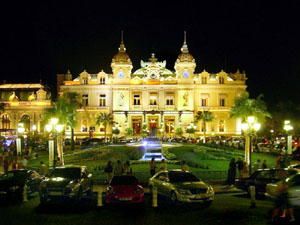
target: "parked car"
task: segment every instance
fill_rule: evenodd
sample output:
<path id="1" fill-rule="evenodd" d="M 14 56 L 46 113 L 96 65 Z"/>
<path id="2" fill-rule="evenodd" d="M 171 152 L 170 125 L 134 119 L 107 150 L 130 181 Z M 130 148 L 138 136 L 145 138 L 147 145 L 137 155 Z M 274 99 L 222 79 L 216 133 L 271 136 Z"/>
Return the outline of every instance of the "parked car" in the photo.
<path id="1" fill-rule="evenodd" d="M 138 180 L 135 176 L 131 175 L 122 175 L 118 176 L 114 176 L 111 180 L 106 190 L 106 202 L 109 203 L 142 203 L 144 198 L 144 190 L 142 186 L 140 185 Z"/>
<path id="2" fill-rule="evenodd" d="M 45 180 L 41 183 L 40 190 L 40 201 L 42 204 L 47 202 L 48 200 L 63 199 L 72 199 L 81 200 L 84 193 L 91 194 L 92 192 L 92 174 L 89 174 L 85 166 L 66 166 L 64 167 L 57 167 L 51 172 L 50 176 L 45 178 Z"/>
<path id="3" fill-rule="evenodd" d="M 292 165 L 291 165 L 287 168 L 291 168 L 298 169 L 299 171 L 297 172 L 300 172 L 300 165 L 300 164 L 294 164 Z"/>
<path id="4" fill-rule="evenodd" d="M 7 198 L 22 198 L 25 184 L 27 187 L 27 193 L 30 194 L 34 193 L 39 191 L 40 184 L 43 180 L 43 176 L 39 175 L 36 171 L 24 169 L 19 169 L 21 170 L 15 170 L 9 171 L 6 173 L 0 176 L 0 197 Z"/>
<path id="5" fill-rule="evenodd" d="M 181 170 L 170 170 L 168 171 L 163 171 L 159 172 L 152 177 L 149 181 L 149 187 L 151 191 L 155 187 L 156 187 L 159 195 L 169 197 L 173 204 L 177 202 L 194 203 L 204 203 L 208 205 L 214 200 L 214 191 L 211 185 L 209 185 L 197 178 L 193 173 L 189 172 L 185 172 Z"/>
<path id="6" fill-rule="evenodd" d="M 260 195 L 261 194 L 265 194 L 266 189 L 266 185 L 269 183 L 275 183 L 292 175 L 298 173 L 297 169 L 293 169 L 283 168 L 285 169 L 279 168 L 272 168 L 268 169 L 259 169 L 255 171 L 252 175 L 246 178 L 240 178 L 236 179 L 236 188 L 241 189 L 250 193 L 249 188 L 251 186 L 255 186 L 256 194 Z"/>
<path id="7" fill-rule="evenodd" d="M 300 160 L 300 147 L 296 147 L 298 148 L 296 150 L 292 152 L 292 158 L 296 160 Z"/>
<path id="8" fill-rule="evenodd" d="M 287 178 L 286 179 L 289 185 L 288 194 L 289 204 L 291 204 L 293 206 L 300 206 L 300 173 L 298 173 L 296 174 L 291 176 Z M 276 198 L 277 190 L 276 190 L 281 181 L 278 181 L 280 182 L 267 184 L 266 188 L 266 192 L 265 194 L 267 198 L 274 199 Z"/>

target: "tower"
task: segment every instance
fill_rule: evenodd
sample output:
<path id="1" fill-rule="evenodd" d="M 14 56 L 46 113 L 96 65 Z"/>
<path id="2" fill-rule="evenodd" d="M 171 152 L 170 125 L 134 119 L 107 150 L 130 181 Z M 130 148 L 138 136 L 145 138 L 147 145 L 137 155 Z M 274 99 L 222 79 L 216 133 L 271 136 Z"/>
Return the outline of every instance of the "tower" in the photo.
<path id="1" fill-rule="evenodd" d="M 174 67 L 177 75 L 178 83 L 179 84 L 188 84 L 193 83 L 194 77 L 194 73 L 196 65 L 195 60 L 191 54 L 189 52 L 188 47 L 186 41 L 186 30 L 184 33 L 184 41 L 183 45 L 181 49 L 181 53 L 179 54 Z"/>

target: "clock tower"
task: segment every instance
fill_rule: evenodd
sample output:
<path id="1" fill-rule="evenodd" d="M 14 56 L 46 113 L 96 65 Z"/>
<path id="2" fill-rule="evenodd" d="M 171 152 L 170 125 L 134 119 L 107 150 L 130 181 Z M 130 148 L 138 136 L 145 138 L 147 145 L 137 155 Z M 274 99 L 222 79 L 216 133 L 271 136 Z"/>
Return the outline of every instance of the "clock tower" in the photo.
<path id="1" fill-rule="evenodd" d="M 129 56 L 126 52 L 126 49 L 123 40 L 123 32 L 122 30 L 121 41 L 121 42 L 118 53 L 114 55 L 111 65 L 113 74 L 113 83 L 116 84 L 128 84 L 130 83 L 131 71 L 133 67 L 132 64 L 131 60 Z"/>
<path id="2" fill-rule="evenodd" d="M 188 47 L 186 41 L 186 32 L 184 32 L 184 41 L 183 45 L 181 49 L 181 53 L 179 54 L 174 67 L 175 68 L 178 82 L 178 84 L 189 84 L 193 83 L 194 79 L 194 73 L 196 65 L 195 60 L 191 54 L 189 52 Z"/>

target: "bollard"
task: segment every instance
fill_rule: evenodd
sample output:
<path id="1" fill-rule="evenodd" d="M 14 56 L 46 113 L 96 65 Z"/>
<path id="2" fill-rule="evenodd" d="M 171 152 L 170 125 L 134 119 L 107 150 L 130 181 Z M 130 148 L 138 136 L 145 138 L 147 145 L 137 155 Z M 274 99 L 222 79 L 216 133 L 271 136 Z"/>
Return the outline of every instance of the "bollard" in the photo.
<path id="1" fill-rule="evenodd" d="M 28 201 L 27 190 L 27 186 L 25 183 L 23 190 L 23 202 L 27 202 Z"/>
<path id="2" fill-rule="evenodd" d="M 101 185 L 98 189 L 98 193 L 97 194 L 98 198 L 97 201 L 97 205 L 98 207 L 102 207 L 103 206 L 102 197 L 102 190 Z"/>
<path id="3" fill-rule="evenodd" d="M 251 206 L 249 207 L 254 208 L 256 207 L 256 203 L 255 194 L 256 196 L 255 186 L 251 186 L 249 187 L 250 191 L 251 201 Z"/>
<path id="4" fill-rule="evenodd" d="M 152 187 L 153 201 L 152 207 L 153 205 L 153 207 L 157 207 L 158 206 L 157 197 L 157 188 L 156 187 Z"/>

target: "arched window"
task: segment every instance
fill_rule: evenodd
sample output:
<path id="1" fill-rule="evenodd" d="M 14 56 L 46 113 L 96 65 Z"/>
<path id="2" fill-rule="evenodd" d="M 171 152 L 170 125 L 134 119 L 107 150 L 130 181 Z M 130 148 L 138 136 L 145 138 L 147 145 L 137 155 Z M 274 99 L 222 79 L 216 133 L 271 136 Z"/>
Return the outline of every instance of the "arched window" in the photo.
<path id="1" fill-rule="evenodd" d="M 2 116 L 2 129 L 10 129 L 10 121 L 11 123 L 9 116 L 6 114 Z"/>
<path id="2" fill-rule="evenodd" d="M 23 128 L 24 126 L 25 131 L 30 131 L 30 116 L 28 115 L 23 115 L 21 118 L 20 123 L 23 123 Z"/>

